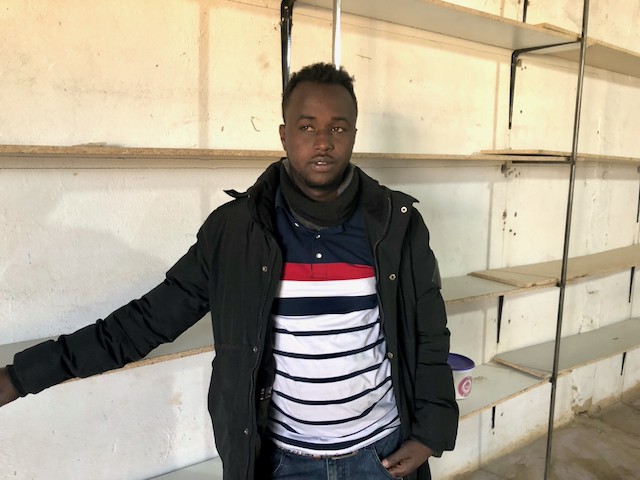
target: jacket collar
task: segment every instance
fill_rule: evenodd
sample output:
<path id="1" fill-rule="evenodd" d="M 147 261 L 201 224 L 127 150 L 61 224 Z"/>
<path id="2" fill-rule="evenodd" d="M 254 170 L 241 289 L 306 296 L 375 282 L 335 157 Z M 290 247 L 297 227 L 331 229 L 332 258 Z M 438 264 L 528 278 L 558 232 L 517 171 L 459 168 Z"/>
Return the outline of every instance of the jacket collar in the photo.
<path id="1" fill-rule="evenodd" d="M 284 157 L 278 161 L 269 165 L 252 186 L 244 192 L 239 192 L 235 190 L 225 190 L 226 193 L 236 199 L 246 198 L 248 207 L 254 221 L 262 224 L 271 231 L 275 231 L 275 211 L 276 193 L 279 185 L 280 171 Z"/>
<path id="2" fill-rule="evenodd" d="M 377 239 L 381 238 L 389 227 L 391 219 L 392 209 L 397 205 L 404 205 L 410 208 L 412 204 L 419 202 L 415 198 L 402 192 L 392 190 L 387 187 L 382 185 L 376 180 L 364 173 L 360 168 L 356 167 L 356 171 L 360 175 L 361 187 L 361 202 L 368 222 L 368 228 L 372 239 Z"/>
<path id="3" fill-rule="evenodd" d="M 361 202 L 370 232 L 379 239 L 389 225 L 392 203 L 402 203 L 408 206 L 418 202 L 415 198 L 401 192 L 393 191 L 368 175 L 356 166 L 354 172 L 360 176 L 360 188 Z M 248 190 L 240 193 L 234 190 L 225 190 L 225 192 L 235 198 L 247 198 L 249 208 L 254 219 L 274 232 L 276 193 L 279 185 L 280 171 L 284 157 L 268 167 Z"/>

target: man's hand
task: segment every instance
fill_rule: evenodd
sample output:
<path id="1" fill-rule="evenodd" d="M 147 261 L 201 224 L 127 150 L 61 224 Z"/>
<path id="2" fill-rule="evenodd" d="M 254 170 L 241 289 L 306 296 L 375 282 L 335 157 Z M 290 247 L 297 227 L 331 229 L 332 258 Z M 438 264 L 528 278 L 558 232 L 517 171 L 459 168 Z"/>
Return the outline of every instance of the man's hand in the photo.
<path id="1" fill-rule="evenodd" d="M 0 368 L 0 407 L 15 400 L 19 397 L 19 393 L 15 388 L 5 367 Z"/>
<path id="2" fill-rule="evenodd" d="M 410 439 L 403 443 L 399 449 L 386 458 L 382 460 L 382 465 L 388 470 L 389 474 L 395 477 L 403 477 L 408 475 L 416 470 L 434 453 L 430 448 L 415 440 Z"/>

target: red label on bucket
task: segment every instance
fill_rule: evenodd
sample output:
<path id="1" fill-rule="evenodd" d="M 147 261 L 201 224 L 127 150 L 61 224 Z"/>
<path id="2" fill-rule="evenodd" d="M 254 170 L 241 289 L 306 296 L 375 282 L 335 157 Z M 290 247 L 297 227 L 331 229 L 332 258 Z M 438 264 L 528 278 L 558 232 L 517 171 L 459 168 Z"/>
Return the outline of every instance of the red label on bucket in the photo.
<path id="1" fill-rule="evenodd" d="M 469 396 L 472 386 L 472 377 L 473 376 L 469 375 L 463 378 L 458 384 L 458 392 L 460 396 L 465 397 Z"/>

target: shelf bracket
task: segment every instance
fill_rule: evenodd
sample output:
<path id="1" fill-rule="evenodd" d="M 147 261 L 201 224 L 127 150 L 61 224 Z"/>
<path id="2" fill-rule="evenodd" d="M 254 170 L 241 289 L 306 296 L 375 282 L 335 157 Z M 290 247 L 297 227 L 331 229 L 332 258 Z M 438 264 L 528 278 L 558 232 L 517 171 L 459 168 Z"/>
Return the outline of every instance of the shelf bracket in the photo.
<path id="1" fill-rule="evenodd" d="M 529 4 L 529 0 L 523 0 L 523 16 L 522 23 L 526 23 L 527 12 Z"/>
<path id="2" fill-rule="evenodd" d="M 632 301 L 632 296 L 634 283 L 635 271 L 635 266 L 632 266 L 631 268 L 630 281 L 629 294 L 628 303 L 631 303 Z"/>
<path id="3" fill-rule="evenodd" d="M 296 0 L 282 0 L 281 5 L 281 18 L 280 22 L 281 34 L 281 57 L 282 79 L 282 89 L 284 90 L 289 80 L 290 72 L 291 50 L 291 35 L 293 23 L 293 8 Z"/>
<path id="4" fill-rule="evenodd" d="M 639 185 L 638 202 L 638 206 L 636 216 L 636 223 L 639 223 L 640 221 L 640 183 Z M 637 170 L 639 174 L 640 172 L 640 168 L 639 166 Z"/>
<path id="5" fill-rule="evenodd" d="M 496 343 L 500 344 L 500 337 L 502 318 L 503 309 L 504 301 L 504 295 L 500 295 L 498 298 L 498 303 L 497 324 L 497 334 Z"/>
<path id="6" fill-rule="evenodd" d="M 580 41 L 574 41 L 572 42 L 567 42 L 550 45 L 526 48 L 513 51 L 511 57 L 510 83 L 509 96 L 509 112 L 508 127 L 510 131 L 512 129 L 514 101 L 515 95 L 515 86 L 518 62 L 520 55 L 533 52 L 540 53 L 548 53 L 555 51 L 571 48 L 576 48 L 580 45 Z"/>
<path id="7" fill-rule="evenodd" d="M 620 375 L 622 376 L 624 373 L 624 369 L 626 360 L 627 352 L 625 351 L 622 356 L 621 368 Z"/>

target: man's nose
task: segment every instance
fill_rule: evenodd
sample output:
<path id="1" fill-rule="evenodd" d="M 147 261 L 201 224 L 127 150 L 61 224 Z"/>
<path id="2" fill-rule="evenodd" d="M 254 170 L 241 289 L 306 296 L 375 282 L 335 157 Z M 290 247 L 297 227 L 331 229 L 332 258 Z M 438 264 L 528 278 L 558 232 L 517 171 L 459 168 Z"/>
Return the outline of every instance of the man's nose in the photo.
<path id="1" fill-rule="evenodd" d="M 314 140 L 314 146 L 317 150 L 324 151 L 331 150 L 333 147 L 333 141 L 330 130 L 325 129 L 317 129 Z"/>

